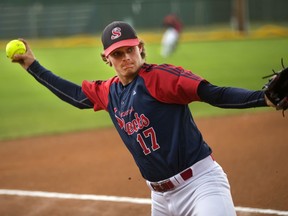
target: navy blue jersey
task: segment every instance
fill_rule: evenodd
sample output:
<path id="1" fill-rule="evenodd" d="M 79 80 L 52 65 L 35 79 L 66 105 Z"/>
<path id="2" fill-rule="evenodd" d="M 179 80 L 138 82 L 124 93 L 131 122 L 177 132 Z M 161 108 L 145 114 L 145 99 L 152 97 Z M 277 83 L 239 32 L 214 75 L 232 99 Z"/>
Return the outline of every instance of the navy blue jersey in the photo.
<path id="1" fill-rule="evenodd" d="M 94 109 L 99 110 L 103 109 L 108 111 L 113 122 L 123 141 L 133 156 L 144 178 L 150 181 L 157 181 L 165 179 L 176 174 L 200 160 L 211 154 L 211 150 L 203 139 L 201 134 L 195 124 L 188 105 L 190 102 L 199 100 L 197 93 L 197 89 L 199 84 L 203 79 L 179 67 L 168 65 L 152 65 L 144 64 L 136 78 L 127 86 L 123 86 L 119 81 L 118 77 L 114 77 L 107 81 L 100 81 L 92 82 L 84 81 L 82 85 L 83 91 L 94 104 Z"/>
<path id="2" fill-rule="evenodd" d="M 208 103 L 214 106 L 225 108 L 246 108 L 267 106 L 264 97 L 264 91 L 253 91 L 245 89 L 230 87 L 219 87 L 211 84 L 200 77 L 180 67 L 169 65 L 154 65 L 144 64 L 140 70 L 138 76 L 128 86 L 123 86 L 120 82 L 118 77 L 114 77 L 106 81 L 93 81 L 95 82 L 84 81 L 81 86 L 59 77 L 40 65 L 38 61 L 34 61 L 27 70 L 33 77 L 50 90 L 57 96 L 64 101 L 78 108 L 83 109 L 94 108 L 95 111 L 102 110 L 108 111 L 114 124 L 125 144 L 132 154 L 144 178 L 150 181 L 157 181 L 165 179 L 178 173 L 210 154 L 211 150 L 203 139 L 201 134 L 195 124 L 188 106 L 189 102 L 200 101 Z"/>

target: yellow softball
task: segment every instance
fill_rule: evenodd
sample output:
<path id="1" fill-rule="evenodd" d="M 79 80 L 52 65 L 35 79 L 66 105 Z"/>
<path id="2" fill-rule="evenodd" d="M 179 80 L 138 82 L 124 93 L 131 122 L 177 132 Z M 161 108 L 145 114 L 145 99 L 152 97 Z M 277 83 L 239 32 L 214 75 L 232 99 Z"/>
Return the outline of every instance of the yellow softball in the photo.
<path id="1" fill-rule="evenodd" d="M 7 43 L 6 48 L 6 56 L 11 59 L 12 59 L 15 54 L 24 54 L 26 51 L 26 47 L 24 43 L 22 41 L 15 39 L 16 40 L 11 40 L 11 41 Z"/>

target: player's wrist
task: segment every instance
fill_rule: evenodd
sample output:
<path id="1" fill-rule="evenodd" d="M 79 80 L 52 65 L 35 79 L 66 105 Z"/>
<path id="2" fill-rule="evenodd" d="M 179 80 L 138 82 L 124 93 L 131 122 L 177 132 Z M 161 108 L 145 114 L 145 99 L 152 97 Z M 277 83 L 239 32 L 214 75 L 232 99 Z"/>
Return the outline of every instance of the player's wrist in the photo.
<path id="1" fill-rule="evenodd" d="M 29 72 L 32 71 L 35 73 L 36 73 L 41 70 L 42 67 L 39 62 L 35 59 L 33 59 L 30 64 L 26 64 L 28 65 L 26 70 Z"/>

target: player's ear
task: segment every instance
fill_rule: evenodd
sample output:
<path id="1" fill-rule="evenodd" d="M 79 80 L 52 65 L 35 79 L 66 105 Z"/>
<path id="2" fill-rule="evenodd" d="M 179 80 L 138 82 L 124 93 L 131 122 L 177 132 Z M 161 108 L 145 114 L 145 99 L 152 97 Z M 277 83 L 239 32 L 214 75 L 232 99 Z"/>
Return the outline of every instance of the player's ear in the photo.
<path id="1" fill-rule="evenodd" d="M 111 67 L 112 67 L 112 63 L 108 60 L 110 59 L 107 59 L 107 64 Z"/>
<path id="2" fill-rule="evenodd" d="M 109 61 L 108 57 L 105 56 L 104 52 L 102 53 L 100 53 L 100 55 L 103 61 L 110 66 L 112 66 L 112 63 Z"/>
<path id="3" fill-rule="evenodd" d="M 106 63 L 110 66 L 112 67 L 112 63 L 109 58 L 110 57 L 106 57 Z"/>
<path id="4" fill-rule="evenodd" d="M 141 40 L 138 46 L 139 47 L 139 51 L 141 55 L 142 59 L 145 59 L 146 55 L 145 49 L 144 42 Z"/>
<path id="5" fill-rule="evenodd" d="M 138 48 L 139 48 L 139 52 L 142 53 L 143 49 L 143 44 L 141 43 L 139 43 Z"/>

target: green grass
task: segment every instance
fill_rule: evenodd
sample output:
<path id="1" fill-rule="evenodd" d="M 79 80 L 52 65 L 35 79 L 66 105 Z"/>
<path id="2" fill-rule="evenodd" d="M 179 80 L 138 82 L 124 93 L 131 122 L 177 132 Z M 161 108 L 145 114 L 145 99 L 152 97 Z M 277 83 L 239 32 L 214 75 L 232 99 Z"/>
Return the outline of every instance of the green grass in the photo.
<path id="1" fill-rule="evenodd" d="M 106 127 L 112 125 L 108 115 L 105 111 L 95 112 L 91 110 L 79 110 L 61 101 L 38 83 L 17 64 L 12 64 L 6 57 L 2 49 L 0 64 L 0 96 L 1 100 L 0 113 L 0 139 L 8 139 L 36 135 L 66 132 L 101 127 Z M 287 47 L 288 39 L 284 39 L 221 41 L 180 43 L 174 55 L 166 59 L 162 59 L 159 54 L 160 48 L 159 44 L 146 45 L 147 63 L 169 63 L 182 66 L 203 77 L 212 83 L 221 86 L 231 86 L 247 88 L 252 90 L 261 89 L 266 80 L 262 80 L 262 76 L 272 73 L 272 69 L 278 70 L 281 68 L 280 59 L 284 57 L 284 61 L 288 65 Z M 53 71 L 57 75 L 79 84 L 84 80 L 107 79 L 115 74 L 111 68 L 103 63 L 99 55 L 101 47 L 60 48 L 33 48 L 34 53 L 41 64 Z M 223 110 L 201 103 L 192 103 L 191 107 L 195 117 L 217 115 L 232 114 L 245 111 L 243 110 Z M 255 109 L 244 110 L 252 113 Z M 268 108 L 262 108 L 258 111 Z"/>

